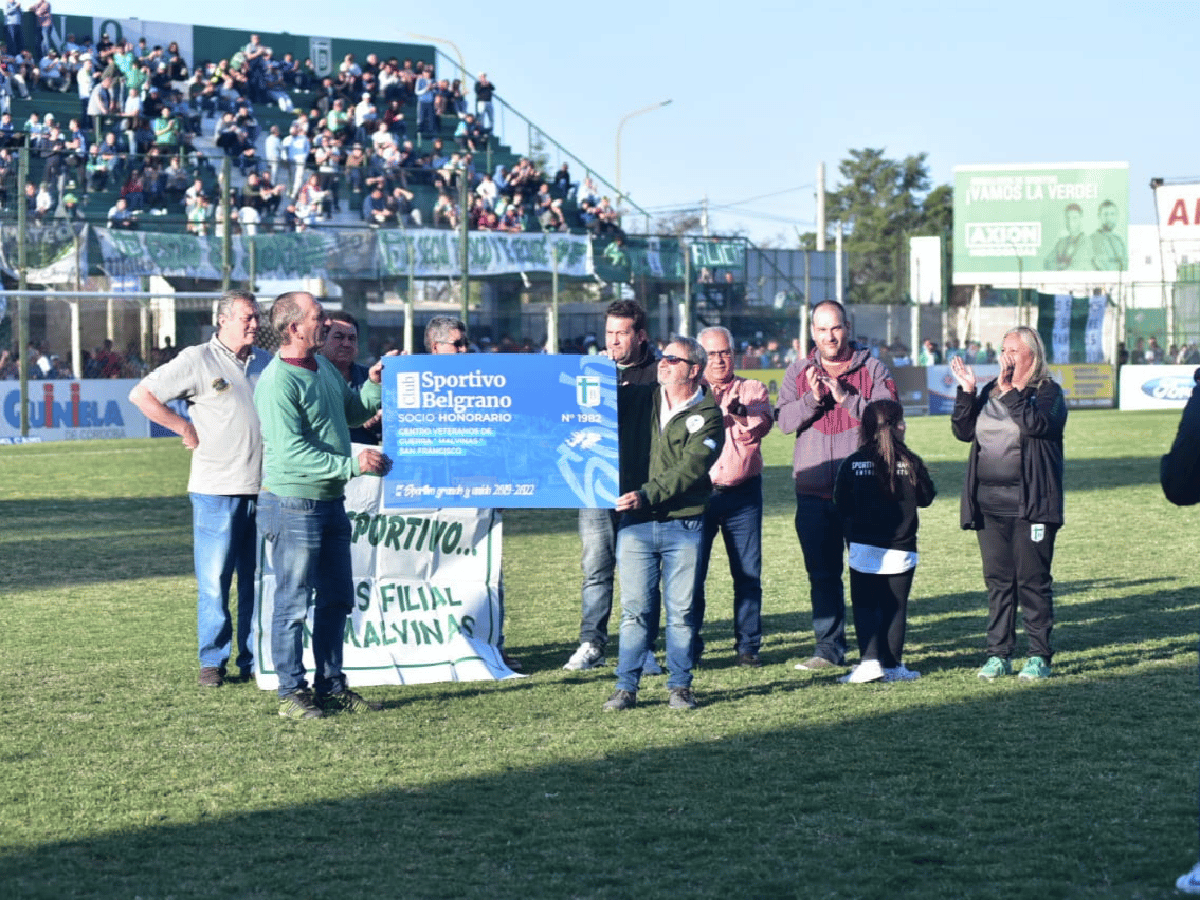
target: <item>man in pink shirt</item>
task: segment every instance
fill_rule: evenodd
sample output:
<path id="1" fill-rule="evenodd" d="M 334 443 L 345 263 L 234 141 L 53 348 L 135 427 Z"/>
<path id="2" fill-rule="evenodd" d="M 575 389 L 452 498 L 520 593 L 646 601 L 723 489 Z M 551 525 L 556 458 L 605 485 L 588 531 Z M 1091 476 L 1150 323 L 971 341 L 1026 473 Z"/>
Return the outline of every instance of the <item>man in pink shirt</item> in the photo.
<path id="1" fill-rule="evenodd" d="M 719 457 L 709 472 L 714 490 L 705 510 L 693 603 L 697 645 L 693 656 L 698 659 L 704 647 L 700 636 L 705 610 L 705 584 L 712 545 L 719 530 L 723 535 L 734 585 L 734 628 L 738 666 L 761 667 L 759 652 L 762 636 L 761 613 L 761 536 L 763 511 L 761 439 L 771 430 L 773 420 L 768 392 L 763 383 L 734 375 L 731 333 L 719 325 L 700 331 L 698 339 L 708 355 L 704 378 L 723 414 L 726 441 Z"/>

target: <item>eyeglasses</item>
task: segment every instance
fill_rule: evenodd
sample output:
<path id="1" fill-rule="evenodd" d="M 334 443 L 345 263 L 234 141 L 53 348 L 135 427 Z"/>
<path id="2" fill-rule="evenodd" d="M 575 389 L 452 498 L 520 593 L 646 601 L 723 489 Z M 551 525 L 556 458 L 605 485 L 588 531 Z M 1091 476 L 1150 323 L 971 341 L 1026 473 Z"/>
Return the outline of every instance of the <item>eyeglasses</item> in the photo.
<path id="1" fill-rule="evenodd" d="M 714 351 L 708 351 L 707 356 L 711 358 L 731 358 L 733 353 L 729 350 L 716 350 Z"/>
<path id="2" fill-rule="evenodd" d="M 669 364 L 686 363 L 691 364 L 688 359 L 672 355 L 665 354 L 661 357 L 661 361 Z"/>
<path id="3" fill-rule="evenodd" d="M 460 339 L 453 341 L 441 341 L 435 340 L 434 344 L 443 345 L 450 345 L 457 349 L 465 349 L 469 347 L 469 342 L 465 339 L 460 338 Z"/>

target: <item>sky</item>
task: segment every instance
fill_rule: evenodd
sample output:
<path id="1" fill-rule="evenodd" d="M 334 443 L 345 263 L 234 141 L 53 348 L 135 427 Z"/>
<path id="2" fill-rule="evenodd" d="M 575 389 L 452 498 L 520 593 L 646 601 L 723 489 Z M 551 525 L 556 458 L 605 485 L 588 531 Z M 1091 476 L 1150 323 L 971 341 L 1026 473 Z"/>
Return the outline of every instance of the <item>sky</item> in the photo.
<path id="1" fill-rule="evenodd" d="M 827 189 L 840 186 L 839 165 L 851 149 L 882 148 L 891 159 L 925 152 L 933 184 L 952 184 L 955 165 L 1116 160 L 1130 163 L 1130 225 L 1155 223 L 1150 178 L 1181 180 L 1200 176 L 1200 117 L 1195 114 L 1196 27 L 1200 22 L 1200 3 L 1190 0 L 1131 3 L 1059 0 L 861 2 L 616 0 L 518 5 L 472 0 L 416 4 L 364 0 L 322 4 L 311 0 L 207 0 L 185 7 L 193 23 L 251 30 L 420 43 L 411 33 L 451 40 L 472 74 L 486 70 L 500 97 L 612 184 L 616 181 L 616 135 L 624 116 L 667 100 L 672 103 L 626 120 L 621 132 L 621 188 L 652 216 L 700 208 L 707 198 L 711 234 L 743 233 L 761 243 L 796 247 L 797 234 L 815 229 L 818 164 L 825 163 Z M 181 5 L 118 0 L 100 3 L 53 0 L 53 12 L 180 22 Z M 525 150 L 524 129 L 519 129 L 515 149 Z"/>

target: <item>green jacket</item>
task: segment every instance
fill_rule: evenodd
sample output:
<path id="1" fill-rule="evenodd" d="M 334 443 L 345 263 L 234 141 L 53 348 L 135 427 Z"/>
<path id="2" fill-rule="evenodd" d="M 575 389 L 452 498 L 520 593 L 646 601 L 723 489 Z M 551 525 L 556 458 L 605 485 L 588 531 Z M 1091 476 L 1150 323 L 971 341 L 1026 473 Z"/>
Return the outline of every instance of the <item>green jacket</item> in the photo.
<path id="1" fill-rule="evenodd" d="M 255 390 L 254 400 L 262 428 L 263 446 L 263 469 L 262 488 L 278 496 L 316 500 L 336 500 L 343 496 L 345 483 L 361 473 L 357 458 L 351 455 L 350 427 L 359 425 L 378 410 L 381 400 L 381 386 L 368 380 L 357 392 L 351 390 L 333 364 L 318 353 L 316 372 L 283 362 L 277 355 L 263 370 Z"/>
<path id="2" fill-rule="evenodd" d="M 702 397 L 696 404 L 673 416 L 663 430 L 658 427 L 663 393 L 658 386 L 636 387 L 631 388 L 637 392 L 646 414 L 639 420 L 650 433 L 648 478 L 639 489 L 646 501 L 646 506 L 630 514 L 635 521 L 679 519 L 701 515 L 713 489 L 708 472 L 721 453 L 725 437 L 722 413 L 707 388 L 702 388 Z"/>

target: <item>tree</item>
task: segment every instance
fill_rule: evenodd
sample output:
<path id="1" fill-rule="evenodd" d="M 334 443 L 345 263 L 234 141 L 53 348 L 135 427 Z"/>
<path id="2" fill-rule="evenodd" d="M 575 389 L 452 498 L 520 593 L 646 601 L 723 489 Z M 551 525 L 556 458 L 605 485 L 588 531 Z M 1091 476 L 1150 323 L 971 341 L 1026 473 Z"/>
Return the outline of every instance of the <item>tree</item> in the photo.
<path id="1" fill-rule="evenodd" d="M 679 236 L 697 234 L 701 232 L 702 219 L 698 211 L 691 209 L 680 211 L 659 217 L 655 223 L 655 234 L 669 234 Z"/>
<path id="2" fill-rule="evenodd" d="M 902 302 L 906 294 L 905 276 L 908 254 L 907 237 L 923 234 L 942 234 L 949 229 L 951 188 L 943 185 L 932 190 L 925 153 L 908 156 L 901 160 L 887 159 L 884 149 L 851 150 L 838 167 L 844 183 L 827 197 L 828 219 L 842 222 L 844 249 L 849 255 L 849 300 L 853 302 L 877 303 Z"/>

